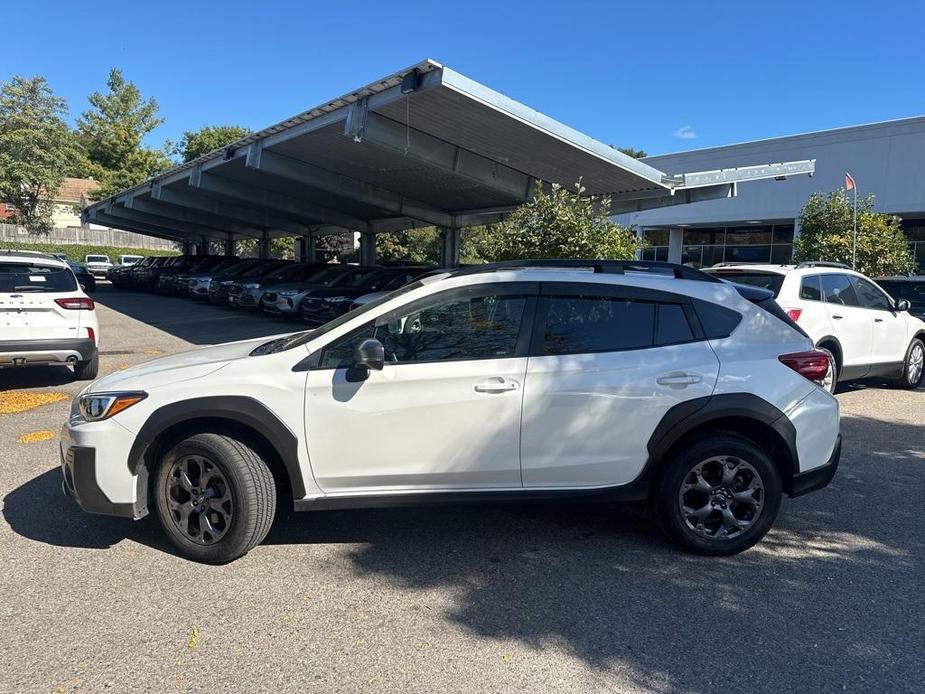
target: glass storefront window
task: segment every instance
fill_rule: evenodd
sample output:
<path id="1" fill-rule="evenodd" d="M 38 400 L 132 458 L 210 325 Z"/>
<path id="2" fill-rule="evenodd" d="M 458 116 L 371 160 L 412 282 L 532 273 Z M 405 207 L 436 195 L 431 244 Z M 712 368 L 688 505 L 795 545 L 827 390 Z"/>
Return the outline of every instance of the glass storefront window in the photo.
<path id="1" fill-rule="evenodd" d="M 668 246 L 669 242 L 669 229 L 645 229 L 643 237 L 645 242 L 651 246 Z"/>
<path id="2" fill-rule="evenodd" d="M 727 245 L 725 251 L 724 262 L 731 262 L 766 263 L 770 261 L 771 249 L 771 245 L 749 245 L 733 246 Z"/>
<path id="3" fill-rule="evenodd" d="M 717 228 L 687 228 L 683 230 L 683 245 L 707 245 L 724 244 L 725 229 L 721 227 Z"/>
<path id="4" fill-rule="evenodd" d="M 792 263 L 793 249 L 792 244 L 777 244 L 772 246 L 771 263 L 784 265 Z"/>
<path id="5" fill-rule="evenodd" d="M 774 225 L 773 234 L 773 244 L 792 243 L 794 234 L 794 225 Z"/>
<path id="6" fill-rule="evenodd" d="M 755 226 L 746 227 L 734 227 L 727 229 L 726 238 L 726 247 L 736 245 L 746 245 L 771 244 L 771 226 Z"/>

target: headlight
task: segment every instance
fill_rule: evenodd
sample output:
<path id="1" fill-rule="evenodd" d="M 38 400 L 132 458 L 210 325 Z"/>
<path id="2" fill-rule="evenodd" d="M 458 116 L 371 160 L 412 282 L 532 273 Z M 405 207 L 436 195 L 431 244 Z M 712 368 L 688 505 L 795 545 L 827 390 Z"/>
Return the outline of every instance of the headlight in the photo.
<path id="1" fill-rule="evenodd" d="M 88 421 L 98 421 L 107 419 L 141 401 L 147 397 L 147 393 L 140 391 L 126 392 L 90 393 L 78 397 L 78 407 L 81 414 Z"/>
<path id="2" fill-rule="evenodd" d="M 342 303 L 350 300 L 350 297 L 344 296 L 338 296 L 336 297 L 332 297 L 325 300 L 329 303 Z"/>
<path id="3" fill-rule="evenodd" d="M 304 291 L 300 289 L 291 289 L 289 290 L 285 290 L 278 292 L 279 296 L 289 297 L 294 296 Z"/>
<path id="4" fill-rule="evenodd" d="M 256 289 L 260 287 L 259 283 L 253 282 L 255 283 L 249 283 L 242 285 L 242 288 L 247 289 Z"/>

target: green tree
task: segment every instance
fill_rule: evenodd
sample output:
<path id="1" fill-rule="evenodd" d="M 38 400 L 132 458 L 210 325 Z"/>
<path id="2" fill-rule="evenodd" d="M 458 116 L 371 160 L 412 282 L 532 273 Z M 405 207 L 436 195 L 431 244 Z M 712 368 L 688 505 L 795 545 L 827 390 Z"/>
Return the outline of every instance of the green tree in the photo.
<path id="1" fill-rule="evenodd" d="M 633 231 L 616 223 L 607 216 L 612 203 L 609 197 L 586 196 L 584 187 L 578 182 L 573 193 L 554 183 L 547 191 L 539 184 L 534 199 L 520 206 L 503 222 L 495 227 L 489 251 L 494 261 L 526 258 L 587 258 L 632 259 L 640 246 Z"/>
<path id="2" fill-rule="evenodd" d="M 12 204 L 15 208 L 13 220 L 35 232 L 47 231 L 51 227 L 52 201 L 66 175 L 71 174 L 82 156 L 73 135 L 63 119 L 68 113 L 65 100 L 53 93 L 44 77 L 38 76 L 30 78 L 16 76 L 0 86 L 0 201 Z"/>
<path id="3" fill-rule="evenodd" d="M 212 125 L 203 127 L 196 131 L 185 131 L 181 140 L 174 150 L 174 154 L 180 157 L 184 163 L 191 161 L 202 155 L 219 149 L 248 135 L 252 132 L 243 126 L 229 125 Z"/>
<path id="4" fill-rule="evenodd" d="M 437 262 L 440 257 L 441 239 L 439 231 L 434 227 L 425 227 L 417 229 L 412 229 L 395 232 L 386 232 L 377 234 L 377 261 L 381 262 L 398 261 L 402 260 L 417 263 L 428 263 Z"/>
<path id="5" fill-rule="evenodd" d="M 632 147 L 619 147 L 618 150 L 622 153 L 633 158 L 639 159 L 644 158 L 648 156 L 644 150 L 631 148 Z"/>
<path id="6" fill-rule="evenodd" d="M 112 68 L 109 75 L 106 93 L 94 92 L 88 97 L 91 107 L 82 114 L 77 123 L 78 138 L 88 157 L 88 173 L 101 182 L 101 188 L 94 194 L 98 197 L 105 197 L 160 173 L 170 167 L 169 146 L 151 148 L 144 145 L 144 139 L 164 121 L 158 114 L 158 103 L 152 98 L 145 100 L 135 84 L 126 80 L 120 70 Z"/>
<path id="7" fill-rule="evenodd" d="M 803 206 L 800 216 L 800 234 L 794 245 L 794 260 L 799 261 L 819 260 L 839 262 L 851 265 L 852 261 L 853 225 L 852 220 L 853 200 L 842 188 L 828 194 L 814 193 Z M 857 271 L 870 276 L 897 274 L 907 274 L 913 270 L 914 262 L 908 248 L 908 242 L 900 227 L 901 217 L 874 211 L 874 195 L 869 195 L 858 200 L 857 227 Z"/>

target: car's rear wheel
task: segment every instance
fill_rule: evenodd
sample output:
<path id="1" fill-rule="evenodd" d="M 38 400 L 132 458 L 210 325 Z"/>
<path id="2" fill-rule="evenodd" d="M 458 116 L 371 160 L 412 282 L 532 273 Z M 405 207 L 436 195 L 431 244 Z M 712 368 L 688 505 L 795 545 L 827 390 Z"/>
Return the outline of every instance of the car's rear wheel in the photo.
<path id="1" fill-rule="evenodd" d="M 754 545 L 769 531 L 779 510 L 781 499 L 781 484 L 777 470 L 770 458 L 750 440 L 731 433 L 700 439 L 678 451 L 663 470 L 655 489 L 656 517 L 663 530 L 683 548 L 696 553 L 721 556 L 736 554 Z"/>
<path id="2" fill-rule="evenodd" d="M 175 445 L 162 457 L 154 483 L 155 504 L 160 522 L 170 540 L 184 556 L 197 561 L 216 564 L 229 562 L 244 555 L 265 538 L 272 524 L 276 506 L 276 489 L 271 471 L 259 454 L 247 444 L 229 436 L 213 433 L 203 433 L 186 438 Z"/>
<path id="3" fill-rule="evenodd" d="M 824 347 L 819 347 L 818 350 L 825 353 L 828 357 L 829 366 L 825 376 L 819 385 L 830 394 L 834 394 L 836 388 L 838 383 L 838 365 L 833 353 Z"/>
<path id="4" fill-rule="evenodd" d="M 908 389 L 915 389 L 920 385 L 925 377 L 925 345 L 922 340 L 915 338 L 912 341 L 907 351 L 903 366 L 902 376 L 894 382 L 897 387 Z"/>
<path id="5" fill-rule="evenodd" d="M 99 355 L 95 354 L 92 359 L 85 361 L 81 361 L 76 364 L 74 368 L 74 372 L 77 380 L 94 380 L 97 378 L 99 369 Z"/>

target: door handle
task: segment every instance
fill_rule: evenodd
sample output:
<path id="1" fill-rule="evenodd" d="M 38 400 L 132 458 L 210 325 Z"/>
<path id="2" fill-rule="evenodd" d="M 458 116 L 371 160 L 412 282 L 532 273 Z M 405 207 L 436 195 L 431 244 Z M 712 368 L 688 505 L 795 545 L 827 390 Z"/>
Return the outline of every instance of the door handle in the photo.
<path id="1" fill-rule="evenodd" d="M 694 384 L 701 382 L 701 376 L 682 372 L 675 372 L 657 378 L 656 382 L 660 385 L 675 386 L 684 386 Z"/>
<path id="2" fill-rule="evenodd" d="M 474 385 L 474 391 L 482 393 L 500 393 L 513 391 L 519 389 L 519 383 L 514 380 L 501 377 L 492 377 Z"/>
<path id="3" fill-rule="evenodd" d="M 883 319 L 881 318 L 876 318 L 875 317 L 874 322 L 879 322 L 877 323 L 883 322 Z"/>
<path id="4" fill-rule="evenodd" d="M 840 320 L 844 317 L 840 315 L 832 315 L 833 320 L 834 319 Z"/>

